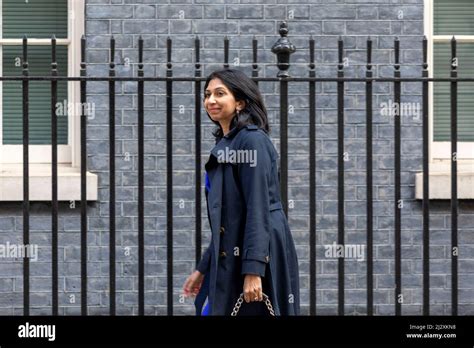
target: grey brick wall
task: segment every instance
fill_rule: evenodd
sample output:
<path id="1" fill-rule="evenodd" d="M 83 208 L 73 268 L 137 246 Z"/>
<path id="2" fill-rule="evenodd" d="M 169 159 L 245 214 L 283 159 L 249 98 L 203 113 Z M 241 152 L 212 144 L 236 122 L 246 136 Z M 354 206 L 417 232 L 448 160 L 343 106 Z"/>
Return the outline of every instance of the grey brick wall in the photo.
<path id="1" fill-rule="evenodd" d="M 395 35 L 401 39 L 402 75 L 421 76 L 421 42 L 423 31 L 423 0 L 417 0 L 151 0 L 87 0 L 86 23 L 88 74 L 92 76 L 108 75 L 109 36 L 116 37 L 117 74 L 122 77 L 136 75 L 138 36 L 145 39 L 145 76 L 164 75 L 166 67 L 166 37 L 173 38 L 173 65 L 175 77 L 194 74 L 193 50 L 195 34 L 201 38 L 203 70 L 204 76 L 223 64 L 223 34 L 230 38 L 230 63 L 251 74 L 251 41 L 254 34 L 259 42 L 259 71 L 261 76 L 276 76 L 275 58 L 270 49 L 277 39 L 280 20 L 288 20 L 291 40 L 297 48 L 290 71 L 293 76 L 308 76 L 308 35 L 316 40 L 317 76 L 336 76 L 337 37 L 343 35 L 348 65 L 345 69 L 347 76 L 364 76 L 366 39 L 369 34 L 374 41 L 374 76 L 393 76 L 393 42 Z M 166 221 L 165 88 L 163 83 L 145 83 L 145 169 L 146 315 L 166 315 Z M 137 99 L 135 82 L 117 83 L 116 143 L 117 189 L 117 314 L 137 314 L 137 258 Z M 337 171 L 336 87 L 334 83 L 317 83 L 317 155 L 317 314 L 337 314 L 337 260 L 325 257 L 323 245 L 337 241 Z M 192 300 L 180 298 L 182 284 L 194 266 L 194 96 L 192 83 L 175 83 L 174 88 L 173 164 L 174 176 L 174 314 L 194 314 Z M 381 104 L 392 99 L 393 87 L 387 83 L 374 85 L 374 292 L 375 314 L 394 315 L 394 237 L 393 198 L 394 166 L 393 119 L 380 114 Z M 89 313 L 108 315 L 108 108 L 107 83 L 96 82 L 88 84 L 88 101 L 96 104 L 96 116 L 88 125 L 88 168 L 99 175 L 99 202 L 89 204 Z M 306 84 L 289 83 L 289 220 L 299 255 L 303 314 L 309 313 L 309 185 L 308 88 Z M 422 314 L 422 226 L 421 203 L 413 198 L 415 173 L 421 171 L 421 118 L 403 116 L 402 121 L 402 260 L 403 315 Z M 346 84 L 345 149 L 349 155 L 346 165 L 346 243 L 366 245 L 365 191 L 365 99 L 363 82 Z M 80 203 L 75 208 L 63 202 L 60 209 L 60 305 L 62 314 L 80 314 Z M 450 229 L 451 223 L 449 202 L 437 201 L 431 203 L 431 313 L 435 315 L 450 314 Z M 31 241 L 40 245 L 40 260 L 31 266 L 32 315 L 51 313 L 50 220 L 50 203 L 32 203 Z M 474 202 L 461 200 L 459 214 L 459 314 L 474 314 Z M 22 300 L 21 262 L 3 262 L 0 270 L 0 314 L 21 314 Z M 346 315 L 366 314 L 366 262 L 346 259 Z M 21 242 L 22 228 L 21 204 L 0 203 L 0 242 Z M 279 107 L 278 84 L 261 83 L 271 122 L 273 141 L 279 149 Z M 213 144 L 212 126 L 203 112 L 203 164 Z M 421 84 L 403 84 L 402 101 L 420 103 Z M 210 238 L 205 203 L 201 201 L 204 247 Z"/>

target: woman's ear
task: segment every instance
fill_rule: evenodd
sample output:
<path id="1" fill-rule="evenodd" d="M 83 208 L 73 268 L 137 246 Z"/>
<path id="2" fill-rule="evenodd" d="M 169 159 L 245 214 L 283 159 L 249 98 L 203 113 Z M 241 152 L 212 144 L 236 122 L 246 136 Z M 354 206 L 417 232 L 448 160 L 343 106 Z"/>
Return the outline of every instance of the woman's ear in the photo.
<path id="1" fill-rule="evenodd" d="M 246 102 L 243 100 L 241 100 L 237 102 L 236 109 L 239 111 L 243 110 L 246 106 Z"/>

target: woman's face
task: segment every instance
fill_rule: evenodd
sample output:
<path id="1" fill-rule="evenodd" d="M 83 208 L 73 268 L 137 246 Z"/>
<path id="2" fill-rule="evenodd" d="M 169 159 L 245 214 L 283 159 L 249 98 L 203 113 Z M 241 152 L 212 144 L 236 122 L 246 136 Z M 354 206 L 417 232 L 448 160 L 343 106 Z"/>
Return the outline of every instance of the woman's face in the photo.
<path id="1" fill-rule="evenodd" d="M 204 104 L 205 108 L 212 120 L 227 125 L 230 123 L 237 110 L 242 110 L 244 103 L 243 101 L 236 101 L 232 93 L 223 83 L 220 79 L 214 78 L 209 83 L 205 91 L 205 95 Z"/>

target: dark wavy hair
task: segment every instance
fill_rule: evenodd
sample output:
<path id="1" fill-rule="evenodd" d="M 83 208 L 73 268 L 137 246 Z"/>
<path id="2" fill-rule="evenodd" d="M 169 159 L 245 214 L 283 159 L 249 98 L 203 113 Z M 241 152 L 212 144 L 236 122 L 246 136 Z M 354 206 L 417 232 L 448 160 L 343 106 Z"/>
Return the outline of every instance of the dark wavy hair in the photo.
<path id="1" fill-rule="evenodd" d="M 234 69 L 223 69 L 212 72 L 207 78 L 204 88 L 205 91 L 211 80 L 216 78 L 220 79 L 225 86 L 229 89 L 237 101 L 245 100 L 245 108 L 240 111 L 238 115 L 236 114 L 231 121 L 229 131 L 236 127 L 241 128 L 251 124 L 257 126 L 269 134 L 270 131 L 266 109 L 260 92 L 256 83 L 241 71 Z M 219 122 L 212 120 L 208 113 L 210 120 L 218 126 L 213 133 L 217 140 L 223 137 L 224 134 Z"/>

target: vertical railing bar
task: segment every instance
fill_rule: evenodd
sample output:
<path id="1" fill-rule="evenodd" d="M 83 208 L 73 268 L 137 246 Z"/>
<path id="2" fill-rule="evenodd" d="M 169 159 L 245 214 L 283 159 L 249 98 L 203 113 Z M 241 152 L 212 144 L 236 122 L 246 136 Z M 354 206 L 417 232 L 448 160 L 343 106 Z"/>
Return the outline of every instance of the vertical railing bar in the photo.
<path id="1" fill-rule="evenodd" d="M 277 75 L 280 79 L 280 161 L 279 174 L 281 197 L 284 212 L 287 217 L 288 215 L 288 79 L 290 75 L 288 71 L 290 67 L 290 55 L 297 49 L 288 39 L 288 23 L 284 21 L 280 23 L 280 30 L 279 28 L 280 37 L 272 47 L 272 51 L 277 57 L 277 64 L 279 71 Z"/>
<path id="2" fill-rule="evenodd" d="M 310 234 L 309 238 L 310 248 L 310 315 L 316 315 L 316 86 L 315 81 L 309 81 L 309 152 L 310 188 L 309 193 L 310 197 L 309 201 L 310 205 Z M 315 58 L 314 60 L 315 40 L 311 35 L 309 43 L 310 60 L 309 67 L 309 77 L 315 77 Z"/>
<path id="3" fill-rule="evenodd" d="M 115 248 L 116 241 L 115 230 L 115 214 L 116 216 L 115 205 L 116 200 L 115 193 L 115 111 L 115 80 L 110 79 L 109 82 L 109 159 L 110 163 L 109 182 L 110 197 L 109 202 L 109 227 L 110 225 L 109 242 L 110 282 L 110 315 L 113 316 L 116 314 L 116 281 Z M 114 61 L 115 51 L 115 40 L 112 35 L 110 42 L 110 50 L 109 77 L 115 77 L 115 65 Z"/>
<path id="4" fill-rule="evenodd" d="M 57 155 L 57 115 L 56 111 L 57 95 L 57 80 L 51 80 L 51 138 L 52 160 L 52 316 L 58 316 L 58 208 Z M 58 76 L 56 57 L 56 37 L 53 35 L 51 39 L 52 60 L 51 63 L 51 76 Z"/>
<path id="5" fill-rule="evenodd" d="M 367 300 L 367 315 L 372 317 L 373 313 L 373 122 L 373 83 L 370 79 L 373 77 L 372 64 L 372 41 L 370 36 L 367 41 L 367 46 L 366 95 L 366 154 L 367 158 L 366 163 L 367 174 L 366 172 L 367 218 Z"/>
<path id="6" fill-rule="evenodd" d="M 27 37 L 25 34 L 22 41 L 23 47 L 23 55 L 22 74 L 24 78 L 22 82 L 23 115 L 23 186 L 23 245 L 29 245 L 29 215 L 30 211 L 29 190 L 29 81 L 27 78 L 29 74 L 28 65 L 27 44 Z M 23 291 L 24 315 L 28 316 L 30 312 L 30 266 L 28 257 L 23 257 Z"/>
<path id="7" fill-rule="evenodd" d="M 281 195 L 281 199 L 284 211 L 286 216 L 288 216 L 288 82 L 285 77 L 282 77 L 280 81 L 280 113 L 281 117 L 280 122 L 280 175 Z"/>
<path id="8" fill-rule="evenodd" d="M 81 151 L 81 200 L 81 316 L 87 316 L 87 181 L 86 177 L 87 165 L 87 146 L 86 142 L 87 136 L 87 118 L 84 112 L 84 107 L 86 104 L 86 92 L 87 82 L 85 79 L 80 81 L 80 90 L 81 114 L 80 123 L 81 133 L 80 137 Z M 86 76 L 86 59 L 85 55 L 86 49 L 86 40 L 84 34 L 81 38 L 81 53 L 80 74 L 81 78 Z"/>
<path id="9" fill-rule="evenodd" d="M 337 128 L 338 150 L 338 245 L 344 245 L 344 81 L 338 79 L 337 86 L 337 97 L 338 101 L 337 120 L 338 124 Z M 344 293 L 345 289 L 344 282 L 344 258 L 338 258 L 338 315 L 343 316 L 344 314 Z M 343 42 L 342 37 L 339 37 L 338 42 L 338 78 L 344 78 L 343 51 Z"/>
<path id="10" fill-rule="evenodd" d="M 403 299 L 401 287 L 401 209 L 403 205 L 401 201 L 401 129 L 401 110 L 400 105 L 401 83 L 400 81 L 394 81 L 394 103 L 396 108 L 394 115 L 394 136 L 395 158 L 395 240 L 395 313 L 397 316 L 401 315 L 401 303 Z M 394 78 L 400 78 L 400 66 L 399 62 L 400 48 L 400 42 L 397 36 L 394 42 L 394 51 L 395 55 L 394 74 Z"/>
<path id="11" fill-rule="evenodd" d="M 196 251 L 195 257 L 197 265 L 201 258 L 202 239 L 201 194 L 201 82 L 197 80 L 195 82 L 195 176 L 196 180 L 195 191 L 195 214 L 196 218 L 195 225 L 195 229 L 196 233 L 195 237 Z M 201 77 L 200 50 L 200 40 L 196 35 L 195 40 L 195 77 Z"/>
<path id="12" fill-rule="evenodd" d="M 259 74 L 258 69 L 258 41 L 254 34 L 252 41 L 252 54 L 253 58 L 252 71 L 252 77 L 257 78 Z M 258 81 L 256 81 L 255 82 L 258 86 Z"/>
<path id="13" fill-rule="evenodd" d="M 166 144 L 167 166 L 167 291 L 167 304 L 168 302 L 167 313 L 169 316 L 173 315 L 173 192 L 172 187 L 173 183 L 172 172 L 172 96 L 172 80 L 166 80 L 166 109 L 167 113 L 166 118 Z M 167 66 L 166 77 L 173 77 L 171 58 L 172 58 L 172 41 L 169 36 L 167 39 Z"/>
<path id="14" fill-rule="evenodd" d="M 224 38 L 224 68 L 229 68 L 229 39 L 227 35 Z"/>
<path id="15" fill-rule="evenodd" d="M 138 84 L 138 165 L 138 253 L 138 291 L 138 312 L 139 316 L 144 316 L 145 312 L 145 265 L 144 218 L 144 81 L 139 79 Z M 139 57 L 138 62 L 138 77 L 144 77 L 143 52 L 143 38 L 140 36 L 138 40 L 138 53 Z"/>
<path id="16" fill-rule="evenodd" d="M 451 81 L 451 164 L 451 236 L 452 276 L 452 315 L 455 316 L 458 314 L 458 230 L 458 204 L 457 181 L 457 126 L 457 111 L 458 85 L 457 81 Z M 457 78 L 458 74 L 457 67 L 458 67 L 457 46 L 456 38 L 453 36 L 451 43 L 451 78 Z"/>
<path id="17" fill-rule="evenodd" d="M 424 80 L 422 84 L 423 104 L 423 119 L 422 123 L 423 141 L 423 200 L 422 204 L 423 222 L 423 315 L 428 316 L 430 311 L 429 305 L 430 299 L 430 271 L 429 262 L 430 256 L 429 215 L 429 135 L 429 82 Z M 423 39 L 423 65 L 422 78 L 428 78 L 429 76 L 427 54 L 428 42 L 426 36 Z"/>

